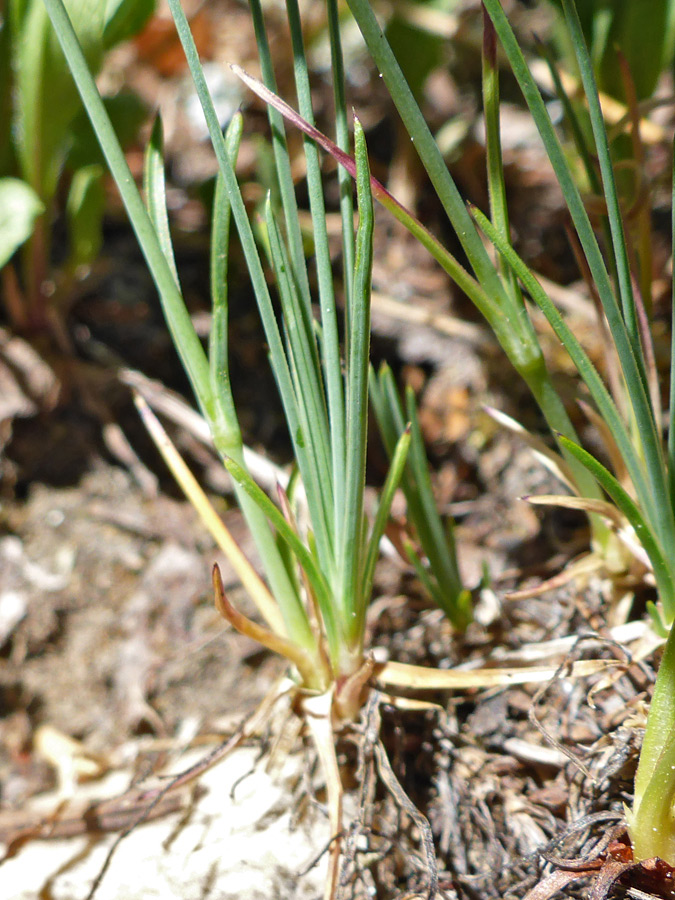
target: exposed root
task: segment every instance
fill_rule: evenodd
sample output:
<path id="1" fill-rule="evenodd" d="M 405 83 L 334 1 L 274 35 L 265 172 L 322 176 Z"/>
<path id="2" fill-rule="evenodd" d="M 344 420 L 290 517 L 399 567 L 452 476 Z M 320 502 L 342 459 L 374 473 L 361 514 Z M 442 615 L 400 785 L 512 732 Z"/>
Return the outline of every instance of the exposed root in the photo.
<path id="1" fill-rule="evenodd" d="M 377 776 L 388 791 L 397 807 L 411 819 L 419 833 L 423 851 L 423 863 L 426 874 L 426 899 L 431 900 L 437 895 L 438 881 L 436 857 L 430 823 L 408 797 L 395 774 L 380 737 L 381 718 L 380 707 L 384 697 L 376 690 L 371 691 L 364 712 L 364 722 L 359 739 L 359 765 L 357 775 L 361 782 L 359 819 L 352 827 L 345 843 L 343 828 L 343 789 L 336 750 L 337 732 L 342 726 L 336 706 L 334 689 L 318 695 L 302 693 L 290 679 L 283 679 L 233 735 L 192 766 L 167 781 L 165 786 L 146 789 L 136 787 L 120 797 L 108 802 L 114 807 L 126 808 L 126 815 L 117 826 L 122 829 L 109 849 L 103 864 L 85 900 L 93 900 L 120 844 L 137 826 L 157 816 L 158 811 L 166 809 L 167 798 L 176 795 L 176 791 L 195 780 L 246 740 L 254 736 L 268 722 L 281 698 L 287 696 L 308 731 L 314 745 L 326 786 L 330 833 L 330 840 L 326 847 L 329 857 L 328 871 L 324 891 L 324 900 L 334 900 L 345 895 L 354 872 L 358 838 L 362 833 L 370 833 L 369 820 L 372 812 Z M 134 804 L 130 815 L 128 804 L 133 793 Z"/>
<path id="2" fill-rule="evenodd" d="M 329 847 L 329 867 L 324 892 L 324 900 L 332 900 L 336 895 L 341 847 L 343 791 L 335 748 L 335 737 L 332 720 L 333 690 L 320 695 L 302 698 L 301 709 L 316 748 L 326 782 L 331 840 Z"/>
<path id="3" fill-rule="evenodd" d="M 360 781 L 359 816 L 350 829 L 346 839 L 340 875 L 338 898 L 346 897 L 357 874 L 356 856 L 361 836 L 373 834 L 372 823 L 377 774 L 398 808 L 412 819 L 419 832 L 422 845 L 427 884 L 425 896 L 428 900 L 433 900 L 438 891 L 438 873 L 435 848 L 430 823 L 411 801 L 394 772 L 380 736 L 381 726 L 380 707 L 384 697 L 377 691 L 372 690 L 364 712 L 364 720 L 359 741 L 359 761 L 357 775 Z"/>
<path id="4" fill-rule="evenodd" d="M 629 666 L 632 660 L 629 652 L 624 646 L 613 640 L 594 635 L 582 635 L 576 641 L 568 657 L 562 661 L 549 681 L 541 686 L 533 696 L 532 703 L 528 713 L 529 720 L 549 744 L 567 757 L 592 783 L 595 779 L 581 760 L 567 747 L 553 737 L 538 719 L 536 711 L 538 706 L 554 684 L 562 678 L 566 677 L 574 665 L 574 656 L 582 649 L 583 645 L 589 643 L 607 646 L 625 656 L 625 669 Z M 605 687 L 602 682 L 591 690 L 597 692 Z"/>
<path id="5" fill-rule="evenodd" d="M 417 809 L 403 789 L 393 770 L 382 741 L 378 738 L 374 745 L 374 749 L 380 777 L 399 807 L 409 815 L 419 830 L 426 865 L 428 882 L 427 900 L 433 900 L 438 890 L 438 873 L 435 850 L 431 826 L 427 818 Z M 374 691 L 374 703 L 379 727 L 379 698 Z"/>

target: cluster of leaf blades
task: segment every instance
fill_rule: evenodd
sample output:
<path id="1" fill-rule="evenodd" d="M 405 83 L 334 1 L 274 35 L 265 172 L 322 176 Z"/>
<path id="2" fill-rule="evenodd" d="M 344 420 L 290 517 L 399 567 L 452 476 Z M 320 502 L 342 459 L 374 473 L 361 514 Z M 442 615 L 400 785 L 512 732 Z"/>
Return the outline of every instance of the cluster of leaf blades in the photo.
<path id="1" fill-rule="evenodd" d="M 577 504 L 591 515 L 596 547 L 609 557 L 613 538 L 605 523 L 622 519 L 629 527 L 617 529 L 622 540 L 639 542 L 647 556 L 658 591 L 659 609 L 650 606 L 656 628 L 665 632 L 675 620 L 675 430 L 675 391 L 671 375 L 668 441 L 661 440 L 663 427 L 647 310 L 629 263 L 630 253 L 610 149 L 593 70 L 574 2 L 563 0 L 566 24 L 582 78 L 599 172 L 592 172 L 606 204 L 604 244 L 599 243 L 545 102 L 498 0 L 484 0 L 486 32 L 483 78 L 488 156 L 490 219 L 475 208 L 469 215 L 370 5 L 363 0 L 347 1 L 474 271 L 468 273 L 419 222 L 375 182 L 374 194 L 424 245 L 484 314 L 504 350 L 538 401 L 565 460 L 559 467 L 580 498 Z M 565 198 L 609 330 L 620 369 L 620 387 L 610 391 L 566 321 L 511 244 L 500 147 L 495 36 L 500 41 L 530 109 Z M 628 817 L 637 858 L 657 855 L 675 861 L 675 833 L 671 813 L 675 789 L 672 761 L 675 749 L 675 635 L 671 630 L 655 691 L 636 783 L 634 807 Z M 523 289 L 542 312 L 572 359 L 598 411 L 590 413 L 602 428 L 609 455 L 618 468 L 615 475 L 581 446 L 552 383 L 522 294 Z M 271 93 L 242 75 L 249 86 L 341 161 L 340 151 Z M 494 266 L 482 246 L 478 228 L 498 250 L 500 262 Z"/>
<path id="2" fill-rule="evenodd" d="M 675 617 L 675 390 L 671 381 L 667 442 L 662 441 L 661 411 L 650 360 L 653 356 L 646 310 L 633 276 L 616 181 L 592 63 L 574 0 L 562 0 L 565 23 L 583 84 L 606 209 L 607 230 L 604 246 L 599 243 L 543 98 L 499 0 L 484 0 L 488 29 L 494 30 L 527 102 L 560 185 L 611 335 L 625 393 L 620 399 L 613 396 L 565 320 L 511 244 L 504 197 L 502 163 L 499 148 L 495 57 L 487 40 L 484 82 L 491 217 L 474 210 L 470 218 L 429 130 L 410 93 L 367 0 L 347 0 L 469 260 L 478 283 L 491 298 L 489 306 L 476 290 L 474 298 L 513 364 L 530 386 L 568 463 L 576 492 L 588 501 L 588 510 L 602 510 L 602 497 L 605 493 L 621 512 L 649 557 L 657 587 L 663 624 L 670 627 Z M 675 863 L 675 829 L 673 825 L 675 730 L 675 638 L 671 631 L 656 686 L 637 778 L 634 806 L 629 819 L 637 858 L 659 855 Z M 628 476 L 622 481 L 584 449 L 549 393 L 551 386 L 521 292 L 522 287 L 543 313 L 572 358 L 601 417 L 615 456 Z M 480 242 L 480 228 L 500 254 L 500 265 L 492 267 Z M 596 530 L 596 542 L 607 539 Z"/>
<path id="3" fill-rule="evenodd" d="M 211 285 L 213 318 L 207 354 L 200 345 L 183 301 L 170 237 L 165 197 L 161 123 L 157 120 L 146 155 L 145 178 L 146 207 L 134 183 L 61 0 L 44 0 L 155 281 L 170 331 L 218 450 L 233 479 L 237 498 L 259 550 L 273 600 L 258 605 L 267 627 L 256 626 L 232 609 L 215 577 L 220 610 L 236 625 L 292 661 L 305 688 L 322 691 L 356 673 L 363 661 L 365 620 L 379 548 L 395 490 L 401 479 L 412 439 L 416 464 L 407 470 L 407 484 L 421 471 L 428 477 L 419 428 L 412 434 L 401 419 L 397 397 L 389 394 L 380 409 L 396 408 L 397 417 L 389 432 L 392 463 L 369 527 L 364 504 L 368 402 L 373 213 L 367 152 L 362 127 L 355 121 L 355 168 L 359 221 L 355 234 L 352 183 L 347 171 L 339 174 L 344 253 L 345 353 L 341 351 L 338 316 L 328 243 L 318 148 L 308 139 L 305 149 L 320 315 L 315 317 L 282 118 L 273 108 L 270 113 L 280 209 L 268 198 L 258 227 L 251 224 L 234 172 L 243 121 L 237 114 L 223 137 L 180 0 L 168 0 L 205 115 L 219 167 L 212 224 Z M 246 469 L 228 368 L 228 252 L 230 219 L 234 219 L 263 325 L 271 363 L 288 425 L 308 519 L 298 524 L 292 496 L 279 489 L 278 506 L 257 486 Z M 434 538 L 441 551 L 446 574 L 435 587 L 439 600 L 450 613 L 462 608 L 461 623 L 469 621 L 468 596 L 461 591 L 452 540 L 438 530 Z M 337 6 L 330 4 L 337 140 L 349 147 Z M 297 4 L 288 0 L 297 90 L 304 115 L 312 118 L 309 84 Z M 261 8 L 256 0 L 251 4 L 264 78 L 275 83 Z M 274 274 L 280 316 L 276 313 L 263 266 L 263 255 Z M 410 549 L 426 584 L 434 583 L 419 555 Z"/>

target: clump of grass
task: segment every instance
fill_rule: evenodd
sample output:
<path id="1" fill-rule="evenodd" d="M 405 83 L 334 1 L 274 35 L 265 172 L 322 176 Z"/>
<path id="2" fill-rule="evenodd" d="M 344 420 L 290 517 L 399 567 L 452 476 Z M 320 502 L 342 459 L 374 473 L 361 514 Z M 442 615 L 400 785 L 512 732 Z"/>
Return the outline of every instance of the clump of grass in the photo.
<path id="1" fill-rule="evenodd" d="M 566 32 L 578 64 L 593 137 L 592 153 L 597 162 L 597 179 L 605 202 L 607 226 L 602 246 L 592 225 L 546 105 L 499 0 L 484 0 L 486 39 L 484 55 L 484 91 L 491 215 L 466 209 L 392 53 L 366 0 L 347 1 L 467 256 L 476 281 L 467 292 L 487 318 L 501 344 L 537 399 L 559 448 L 564 471 L 578 496 L 577 505 L 590 513 L 596 549 L 607 554 L 612 542 L 602 523 L 609 522 L 618 541 L 648 559 L 649 576 L 658 590 L 658 607 L 650 606 L 657 630 L 671 629 L 655 688 L 636 782 L 634 804 L 628 820 L 637 858 L 659 856 L 675 864 L 675 828 L 671 814 L 675 791 L 675 768 L 671 766 L 675 745 L 675 639 L 671 626 L 675 617 L 675 368 L 671 360 L 669 409 L 663 419 L 648 311 L 637 287 L 639 276 L 630 269 L 631 254 L 593 68 L 574 0 L 562 0 Z M 618 396 L 613 395 L 551 299 L 511 245 L 499 140 L 497 74 L 494 39 L 498 39 L 522 90 L 563 193 L 590 278 L 601 305 L 619 367 Z M 522 293 L 540 308 L 570 356 L 595 405 L 610 458 L 618 464 L 614 474 L 582 447 L 553 388 Z M 498 251 L 499 263 L 493 266 L 480 240 L 481 230 Z"/>
<path id="2" fill-rule="evenodd" d="M 467 272 L 421 224 L 377 183 L 372 192 L 427 248 L 483 313 L 511 362 L 527 383 L 540 406 L 558 446 L 558 455 L 543 447 L 548 462 L 575 496 L 546 497 L 539 500 L 585 510 L 590 517 L 596 563 L 612 576 L 635 562 L 645 570 L 645 582 L 657 587 L 658 603 L 648 605 L 656 631 L 669 636 L 656 687 L 636 783 L 634 807 L 628 817 L 637 857 L 658 856 L 675 861 L 675 831 L 668 814 L 675 796 L 675 782 L 664 777 L 672 759 L 675 723 L 673 629 L 675 602 L 675 369 L 671 364 L 670 403 L 667 421 L 663 421 L 648 310 L 638 288 L 639 274 L 631 270 L 630 259 L 639 259 L 626 230 L 608 138 L 590 59 L 574 3 L 563 0 L 565 20 L 582 78 L 594 146 L 584 154 L 607 208 L 601 240 L 596 236 L 575 179 L 540 92 L 498 0 L 485 0 L 483 67 L 490 215 L 465 207 L 373 13 L 366 0 L 349 0 L 349 4 L 473 270 Z M 620 375 L 607 385 L 560 312 L 511 244 L 499 131 L 499 97 L 495 39 L 499 39 L 532 114 L 563 193 L 609 336 L 608 355 L 616 359 Z M 539 307 L 570 356 L 596 408 L 582 402 L 591 422 L 597 425 L 615 471 L 610 470 L 581 446 L 544 362 L 542 349 L 529 315 L 526 297 Z M 340 149 L 262 86 L 240 72 L 247 85 L 340 160 Z M 496 264 L 487 256 L 479 231 L 492 243 L 499 255 Z M 541 442 L 528 435 L 527 441 L 541 451 Z"/>
<path id="3" fill-rule="evenodd" d="M 353 158 L 358 226 L 355 231 L 351 172 L 338 173 L 343 237 L 344 348 L 340 342 L 339 312 L 326 231 L 324 191 L 317 147 L 309 140 L 304 143 L 318 295 L 312 296 L 282 117 L 271 107 L 270 116 L 279 206 L 268 196 L 259 222 L 251 223 L 234 173 L 243 124 L 238 114 L 222 134 L 190 31 L 179 0 L 168 0 L 205 116 L 219 166 L 211 234 L 212 326 L 206 353 L 198 339 L 184 303 L 170 235 L 166 205 L 161 121 L 157 119 L 145 157 L 145 203 L 135 186 L 61 0 L 45 2 L 158 289 L 166 320 L 217 450 L 234 481 L 236 497 L 259 550 L 266 576 L 261 580 L 243 557 L 149 409 L 139 400 L 142 415 L 177 479 L 228 556 L 257 606 L 264 625 L 245 617 L 227 599 L 217 566 L 213 574 L 217 609 L 233 626 L 288 660 L 298 694 L 297 705 L 311 728 L 328 779 L 333 835 L 340 833 L 340 793 L 332 731 L 358 716 L 376 667 L 364 635 L 379 548 L 396 488 L 404 477 L 422 550 L 409 549 L 409 556 L 432 595 L 460 628 L 470 619 L 470 596 L 461 587 L 453 542 L 431 506 L 431 490 L 422 441 L 410 397 L 404 414 L 389 375 L 374 384 L 392 463 L 370 520 L 364 504 L 369 392 L 370 298 L 373 245 L 373 202 L 365 134 L 354 118 Z M 271 500 L 247 471 L 229 372 L 228 339 L 228 254 L 230 222 L 235 224 L 260 315 L 294 453 L 296 477 Z M 351 150 L 346 107 L 336 4 L 330 5 L 337 141 Z M 288 5 L 297 92 L 304 117 L 311 120 L 312 114 L 299 11 L 293 0 Z M 261 6 L 254 0 L 251 5 L 264 77 L 274 83 Z M 378 666 L 379 683 L 387 683 L 386 666 Z M 274 298 L 268 286 L 267 271 L 274 273 Z M 392 678 L 405 681 L 405 672 L 398 666 Z M 333 848 L 333 877 L 339 846 Z M 415 497 L 415 483 L 422 485 L 422 495 Z"/>
<path id="4" fill-rule="evenodd" d="M 181 297 L 166 224 L 159 138 L 155 134 L 147 174 L 149 214 L 130 180 L 124 160 L 77 47 L 60 0 L 45 0 L 153 273 L 172 333 L 217 447 L 236 482 L 238 498 L 263 554 L 270 600 L 259 605 L 268 627 L 254 626 L 232 609 L 215 574 L 217 603 L 226 619 L 290 659 L 300 687 L 328 700 L 322 717 L 355 716 L 374 667 L 363 646 L 363 631 L 377 549 L 395 487 L 402 478 L 412 496 L 405 457 L 416 467 L 414 413 L 390 397 L 391 379 L 385 374 L 372 384 L 393 463 L 371 528 L 366 525 L 363 500 L 368 379 L 369 288 L 372 247 L 372 197 L 385 204 L 417 237 L 476 304 L 540 406 L 559 452 L 558 466 L 591 520 L 594 550 L 601 561 L 615 557 L 617 545 L 640 556 L 659 595 L 651 613 L 658 628 L 668 629 L 675 618 L 675 369 L 671 369 L 671 395 L 667 421 L 662 421 L 647 310 L 638 291 L 592 66 L 574 1 L 562 0 L 565 20 L 583 82 L 606 213 L 606 238 L 598 240 L 545 103 L 499 1 L 485 0 L 484 91 L 488 151 L 489 217 L 465 205 L 367 0 L 347 1 L 469 261 L 468 271 L 369 175 L 364 134 L 356 122 L 354 158 L 350 156 L 336 6 L 329 5 L 336 98 L 336 144 L 331 143 L 314 128 L 299 14 L 295 0 L 287 2 L 300 114 L 278 101 L 259 4 L 251 3 L 265 84 L 255 88 L 269 101 L 283 228 L 270 201 L 265 208 L 263 248 L 275 276 L 283 316 L 281 328 L 273 312 L 257 242 L 241 199 L 233 169 L 238 137 L 236 120 L 223 139 L 179 1 L 169 0 L 206 116 L 220 169 L 213 243 L 213 326 L 208 358 L 196 338 Z M 613 394 L 564 319 L 511 244 L 500 144 L 496 51 L 499 40 L 533 116 L 566 201 L 587 268 L 600 301 L 621 373 Z M 263 494 L 246 472 L 227 371 L 226 236 L 230 213 L 235 221 L 257 300 L 307 502 L 309 526 L 299 525 L 292 497 L 280 492 L 278 506 Z M 637 857 L 659 855 L 675 863 L 675 830 L 670 813 L 675 795 L 675 639 L 672 628 L 655 689 L 629 822 Z M 594 405 L 616 472 L 612 472 L 583 448 L 547 369 L 526 298 L 540 308 L 572 359 Z M 334 154 L 345 170 L 340 176 L 345 270 L 345 374 L 343 378 L 336 308 L 324 223 L 324 202 L 315 141 Z M 314 321 L 281 114 L 303 127 L 319 289 L 320 321 Z M 317 739 L 327 772 L 336 769 L 326 728 Z M 359 226 L 354 236 L 348 174 L 356 179 Z M 389 669 L 390 683 L 416 684 L 418 673 Z M 487 253 L 484 237 L 497 249 L 497 262 Z M 424 581 L 427 564 L 411 554 Z M 457 592 L 459 616 L 467 608 Z"/>

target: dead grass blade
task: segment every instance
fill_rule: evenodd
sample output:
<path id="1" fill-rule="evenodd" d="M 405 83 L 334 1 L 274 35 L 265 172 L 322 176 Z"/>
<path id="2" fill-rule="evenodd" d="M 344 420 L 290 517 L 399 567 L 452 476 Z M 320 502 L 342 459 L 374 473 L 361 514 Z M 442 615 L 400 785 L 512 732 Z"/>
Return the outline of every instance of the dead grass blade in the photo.
<path id="1" fill-rule="evenodd" d="M 395 687 L 419 690 L 457 690 L 477 688 L 503 687 L 521 684 L 546 682 L 555 676 L 559 669 L 559 665 L 525 668 L 488 668 L 469 670 L 450 669 L 443 670 L 389 661 L 376 666 L 372 681 L 378 686 L 389 688 Z M 565 673 L 567 677 L 585 677 L 618 666 L 625 666 L 624 662 L 616 659 L 608 660 L 595 659 L 574 662 Z"/>

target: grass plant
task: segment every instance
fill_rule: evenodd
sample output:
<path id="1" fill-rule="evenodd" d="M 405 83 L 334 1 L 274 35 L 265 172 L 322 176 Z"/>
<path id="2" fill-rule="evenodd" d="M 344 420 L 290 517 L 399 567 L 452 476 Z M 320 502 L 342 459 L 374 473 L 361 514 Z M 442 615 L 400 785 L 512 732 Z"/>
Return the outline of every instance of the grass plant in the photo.
<path id="1" fill-rule="evenodd" d="M 336 6 L 329 3 L 336 103 L 337 143 L 318 133 L 314 127 L 298 6 L 294 0 L 287 2 L 299 108 L 296 112 L 277 98 L 260 5 L 253 0 L 251 9 L 260 51 L 264 85 L 242 78 L 268 101 L 281 202 L 280 223 L 270 201 L 265 208 L 262 248 L 275 275 L 282 325 L 274 313 L 259 249 L 234 176 L 240 121 L 236 118 L 223 138 L 179 0 L 169 2 L 207 120 L 220 171 L 214 216 L 212 255 L 213 326 L 208 356 L 198 342 L 182 299 L 167 227 L 159 125 L 155 130 L 146 168 L 147 209 L 134 185 L 60 0 L 44 0 L 152 271 L 172 334 L 218 449 L 237 486 L 237 495 L 265 562 L 268 585 L 253 586 L 266 627 L 248 621 L 231 607 L 214 572 L 218 608 L 233 625 L 290 659 L 301 688 L 324 700 L 309 714 L 326 771 L 336 773 L 327 720 L 355 716 L 374 668 L 362 641 L 375 561 L 393 493 L 402 478 L 411 500 L 418 442 L 413 409 L 390 397 L 391 381 L 387 373 L 371 380 L 392 463 L 371 527 L 366 526 L 363 501 L 368 380 L 369 290 L 372 247 L 373 197 L 388 207 L 427 248 L 483 313 L 502 347 L 538 402 L 559 451 L 559 468 L 577 496 L 572 502 L 589 513 L 595 552 L 616 564 L 617 546 L 640 557 L 658 593 L 658 605 L 651 605 L 655 623 L 665 631 L 675 621 L 675 392 L 672 383 L 667 421 L 662 418 L 647 309 L 638 290 L 591 60 L 574 0 L 562 0 L 565 22 L 581 74 L 593 135 L 593 152 L 606 207 L 607 230 L 598 239 L 543 98 L 499 0 L 486 0 L 483 78 L 488 153 L 489 217 L 465 205 L 367 0 L 347 1 L 468 260 L 468 271 L 424 227 L 370 176 L 364 133 L 355 121 L 354 158 L 350 158 Z M 610 335 L 621 375 L 611 390 L 555 305 L 511 244 L 499 134 L 496 42 L 500 43 L 532 114 L 564 196 Z M 236 225 L 258 304 L 306 498 L 309 525 L 298 523 L 292 496 L 281 492 L 276 505 L 258 488 L 245 469 L 227 367 L 227 231 L 231 214 Z M 654 693 L 629 823 L 637 858 L 659 855 L 675 864 L 675 833 L 671 813 L 675 791 L 675 635 L 671 629 Z M 526 297 L 542 311 L 576 366 L 602 427 L 614 473 L 582 447 L 548 370 Z M 333 154 L 357 184 L 358 230 L 352 231 L 352 197 L 346 174 L 340 176 L 345 272 L 345 355 L 343 376 L 335 294 L 325 231 L 325 212 L 317 143 Z M 303 129 L 309 199 L 313 222 L 320 317 L 315 321 L 281 116 Z M 415 673 L 393 666 L 387 671 L 390 682 L 417 685 Z M 411 553 L 423 580 L 427 568 Z M 423 547 L 431 567 L 433 543 Z M 423 516 L 428 494 L 418 497 Z M 436 569 L 437 589 L 445 585 Z"/>
<path id="2" fill-rule="evenodd" d="M 354 153 L 358 226 L 355 232 L 352 181 L 348 171 L 339 176 L 344 255 L 344 353 L 341 343 L 337 300 L 327 239 L 324 195 L 318 150 L 311 140 L 304 142 L 308 192 L 312 219 L 319 316 L 315 315 L 282 117 L 270 109 L 280 209 L 268 197 L 259 222 L 251 223 L 234 173 L 242 129 L 242 115 L 236 115 L 223 136 L 180 0 L 168 0 L 211 135 L 219 167 L 213 212 L 211 251 L 212 328 L 206 352 L 198 339 L 183 300 L 167 217 L 161 120 L 157 119 L 146 153 L 143 200 L 133 180 L 62 0 L 45 0 L 47 8 L 155 282 L 171 334 L 221 458 L 233 478 L 236 496 L 263 561 L 265 579 L 260 578 L 243 556 L 148 407 L 139 399 L 142 415 L 172 471 L 230 561 L 256 604 L 264 625 L 244 616 L 227 600 L 217 566 L 212 574 L 217 608 L 234 627 L 288 660 L 297 685 L 297 703 L 311 730 L 327 777 L 333 835 L 340 834 L 340 790 L 334 746 L 334 730 L 358 715 L 376 666 L 364 642 L 366 617 L 380 545 L 395 492 L 403 476 L 410 445 L 415 442 L 414 463 L 405 476 L 408 481 L 426 465 L 418 427 L 412 433 L 389 395 L 381 410 L 395 409 L 397 417 L 390 430 L 391 466 L 372 515 L 367 515 L 364 502 L 368 412 L 373 203 L 365 136 L 357 118 L 354 122 Z M 264 330 L 270 361 L 286 417 L 298 477 L 272 501 L 257 485 L 246 468 L 241 435 L 229 378 L 228 335 L 228 252 L 231 219 L 235 223 Z M 425 583 L 460 627 L 469 621 L 469 595 L 461 589 L 452 540 L 440 530 L 427 561 L 411 548 L 411 554 Z M 338 142 L 349 145 L 336 6 L 332 5 L 331 25 Z M 289 1 L 296 85 L 303 115 L 312 116 L 298 7 Z M 274 84 L 261 7 L 254 1 L 251 6 L 264 77 Z M 334 885 L 339 845 L 334 842 L 330 883 Z M 386 666 L 378 666 L 379 684 L 387 683 Z M 274 296 L 268 287 L 267 270 L 274 274 Z M 437 559 L 444 568 L 434 581 L 433 570 Z M 403 677 L 398 666 L 393 680 Z"/>
<path id="3" fill-rule="evenodd" d="M 488 317 L 498 339 L 539 402 L 567 463 L 572 459 L 575 465 L 567 470 L 586 510 L 610 521 L 617 516 L 603 511 L 599 488 L 624 517 L 625 527 L 617 530 L 618 537 L 638 540 L 649 558 L 659 600 L 657 627 L 670 627 L 675 619 L 675 394 L 672 365 L 668 420 L 663 423 L 648 314 L 629 263 L 631 257 L 592 63 L 574 0 L 562 1 L 565 24 L 583 84 L 607 218 L 607 237 L 602 247 L 593 228 L 546 105 L 499 0 L 484 0 L 488 35 L 493 30 L 508 60 L 532 115 L 561 188 L 608 327 L 620 369 L 621 398 L 613 396 L 558 310 L 512 246 L 505 212 L 502 165 L 498 145 L 498 125 L 494 110 L 496 94 L 496 68 L 492 40 L 486 39 L 484 78 L 491 216 L 475 211 L 471 222 L 429 131 L 413 100 L 367 0 L 347 0 L 370 51 L 389 89 L 480 284 L 491 292 L 495 308 Z M 636 784 L 634 804 L 628 818 L 637 859 L 658 855 L 675 864 L 675 830 L 671 813 L 675 792 L 671 759 L 675 750 L 675 638 L 672 627 L 655 687 Z M 518 284 L 542 311 L 574 362 L 604 424 L 609 456 L 621 462 L 621 471 L 613 474 L 587 451 L 567 428 L 555 425 L 548 400 L 540 399 L 551 386 L 528 323 L 529 319 Z M 476 225 L 500 253 L 497 266 L 486 260 Z M 521 326 L 505 338 L 495 326 L 501 319 Z M 587 491 L 588 478 L 579 479 L 579 465 L 590 475 L 594 487 Z"/>
<path id="4" fill-rule="evenodd" d="M 594 176 L 606 208 L 606 227 L 598 240 L 544 100 L 498 0 L 485 0 L 485 34 L 483 65 L 490 217 L 473 207 L 468 213 L 371 9 L 365 0 L 349 0 L 349 4 L 474 272 L 467 272 L 379 185 L 373 185 L 373 194 L 417 236 L 484 314 L 507 355 L 527 383 L 544 414 L 561 453 L 555 467 L 577 497 L 548 497 L 541 500 L 586 510 L 592 521 L 596 552 L 606 571 L 621 570 L 631 556 L 647 565 L 646 579 L 657 587 L 658 605 L 648 604 L 657 631 L 670 635 L 657 683 L 637 779 L 634 806 L 628 817 L 637 857 L 660 856 L 675 862 L 675 831 L 669 818 L 675 791 L 675 783 L 664 779 L 675 739 L 675 701 L 672 690 L 675 673 L 672 626 L 675 615 L 674 391 L 671 378 L 669 420 L 663 423 L 649 316 L 629 260 L 639 258 L 627 237 L 610 147 L 590 59 L 574 3 L 563 0 L 569 39 L 577 55 L 593 137 Z M 499 136 L 496 42 L 498 37 L 532 114 L 563 193 L 611 338 L 610 354 L 617 357 L 620 377 L 607 385 L 560 312 L 511 244 Z M 614 473 L 581 446 L 554 388 L 522 292 L 539 307 L 572 360 L 596 408 L 588 415 L 599 426 Z M 332 143 L 249 78 L 244 81 L 340 160 Z M 478 235 L 482 232 L 499 254 L 496 264 L 488 258 Z"/>

